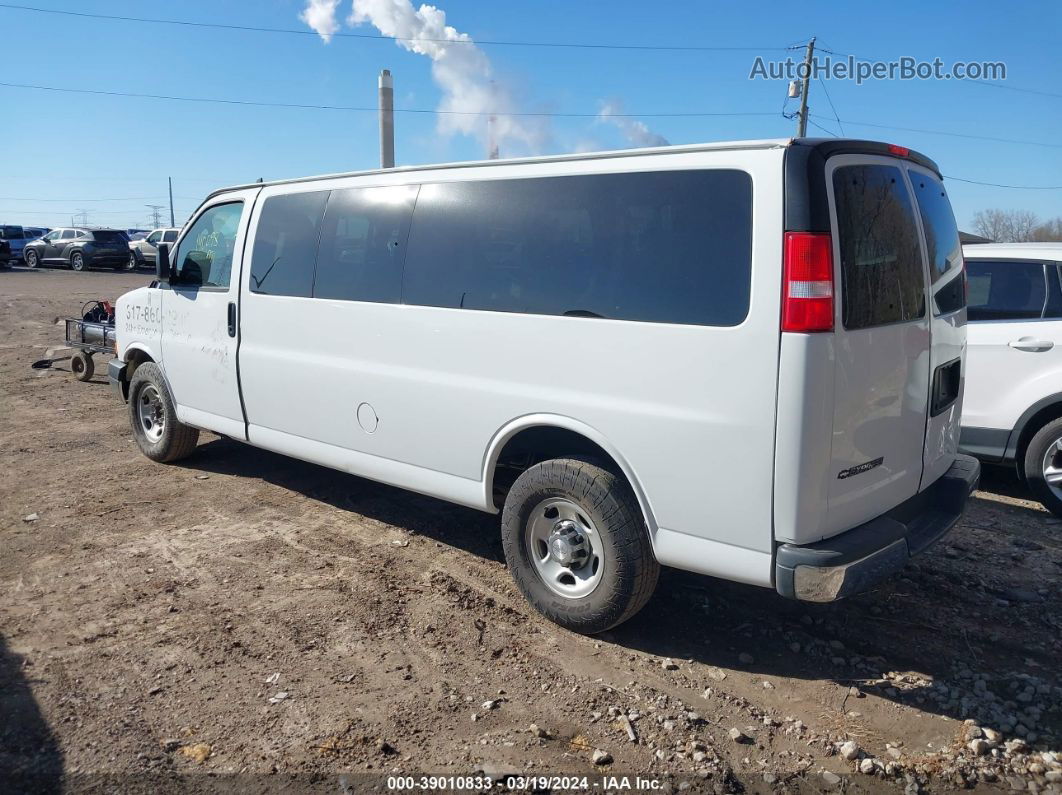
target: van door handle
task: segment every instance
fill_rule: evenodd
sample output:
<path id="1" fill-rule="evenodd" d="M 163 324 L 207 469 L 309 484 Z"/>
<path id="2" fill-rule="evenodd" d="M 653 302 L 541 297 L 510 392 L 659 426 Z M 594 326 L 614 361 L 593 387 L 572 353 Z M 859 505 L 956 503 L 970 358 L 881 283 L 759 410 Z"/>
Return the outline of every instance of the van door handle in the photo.
<path id="1" fill-rule="evenodd" d="M 233 302 L 229 302 L 228 307 L 228 334 L 231 338 L 236 336 L 236 323 L 237 319 L 236 304 Z"/>
<path id="2" fill-rule="evenodd" d="M 1050 350 L 1054 345 L 1053 341 L 1043 340 L 1039 340 L 1032 337 L 1023 337 L 1008 343 L 1010 347 L 1020 350 L 1040 352 Z"/>

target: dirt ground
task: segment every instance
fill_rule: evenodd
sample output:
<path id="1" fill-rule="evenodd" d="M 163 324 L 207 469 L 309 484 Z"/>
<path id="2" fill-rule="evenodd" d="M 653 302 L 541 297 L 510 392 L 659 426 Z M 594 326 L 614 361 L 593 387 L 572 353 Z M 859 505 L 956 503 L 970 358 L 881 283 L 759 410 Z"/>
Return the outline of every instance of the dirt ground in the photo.
<path id="1" fill-rule="evenodd" d="M 953 789 L 1062 791 L 1062 742 L 1062 537 L 1059 526 L 1007 471 L 988 471 L 960 526 L 903 574 L 871 592 L 834 605 L 787 602 L 771 591 L 665 570 L 655 597 L 633 621 L 596 639 L 569 634 L 534 614 L 511 583 L 502 558 L 497 518 L 203 434 L 197 454 L 178 465 L 156 465 L 139 454 L 123 407 L 108 390 L 102 359 L 92 383 L 76 383 L 64 362 L 44 372 L 29 367 L 63 337 L 55 321 L 94 297 L 114 297 L 149 280 L 147 274 L 0 271 L 0 781 L 17 790 L 132 791 L 389 790 L 386 774 L 586 776 L 590 790 L 620 790 L 624 776 L 691 791 L 949 791 Z M 579 790 L 575 781 L 511 782 L 516 789 Z"/>

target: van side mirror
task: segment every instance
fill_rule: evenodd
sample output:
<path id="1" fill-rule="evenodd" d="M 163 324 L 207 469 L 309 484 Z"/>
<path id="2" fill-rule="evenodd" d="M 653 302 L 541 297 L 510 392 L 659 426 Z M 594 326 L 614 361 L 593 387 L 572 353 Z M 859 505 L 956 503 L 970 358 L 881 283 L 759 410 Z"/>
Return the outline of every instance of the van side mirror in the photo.
<path id="1" fill-rule="evenodd" d="M 168 283 L 171 279 L 170 252 L 170 245 L 166 243 L 160 243 L 158 247 L 156 258 L 156 278 L 160 281 Z"/>

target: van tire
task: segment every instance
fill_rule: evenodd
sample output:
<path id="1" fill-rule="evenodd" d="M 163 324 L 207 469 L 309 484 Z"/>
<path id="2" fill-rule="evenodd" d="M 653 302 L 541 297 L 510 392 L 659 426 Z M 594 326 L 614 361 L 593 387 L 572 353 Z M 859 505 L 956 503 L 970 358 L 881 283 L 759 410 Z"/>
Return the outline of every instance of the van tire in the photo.
<path id="1" fill-rule="evenodd" d="M 1023 463 L 1023 470 L 1026 482 L 1030 490 L 1038 501 L 1053 514 L 1062 518 L 1062 498 L 1052 490 L 1045 477 L 1044 464 L 1049 452 L 1058 442 L 1062 442 L 1062 417 L 1047 423 L 1034 434 L 1026 447 Z M 1062 452 L 1056 451 L 1056 465 L 1062 465 Z"/>
<path id="2" fill-rule="evenodd" d="M 177 419 L 174 402 L 164 378 L 158 366 L 152 362 L 146 362 L 137 367 L 130 381 L 128 402 L 130 421 L 137 444 L 145 456 L 156 462 L 171 463 L 187 457 L 196 449 L 199 435 L 199 429 L 183 424 Z M 144 418 L 151 406 L 161 414 L 161 423 L 149 430 Z"/>
<path id="3" fill-rule="evenodd" d="M 502 538 L 505 557 L 512 576 L 526 599 L 543 615 L 564 628 L 584 634 L 605 632 L 632 617 L 647 603 L 654 591 L 659 574 L 659 565 L 654 556 L 642 512 L 631 488 L 623 477 L 590 460 L 563 458 L 544 461 L 527 469 L 516 479 L 505 500 L 502 518 Z M 551 522 L 550 511 L 557 517 L 556 509 L 547 504 L 553 501 L 576 507 L 583 526 L 592 538 L 590 555 L 599 559 L 600 575 L 589 593 L 571 597 L 559 594 L 547 584 L 532 554 L 532 544 L 541 544 L 540 549 L 548 550 L 553 547 L 532 538 L 533 513 L 546 504 L 541 522 Z"/>

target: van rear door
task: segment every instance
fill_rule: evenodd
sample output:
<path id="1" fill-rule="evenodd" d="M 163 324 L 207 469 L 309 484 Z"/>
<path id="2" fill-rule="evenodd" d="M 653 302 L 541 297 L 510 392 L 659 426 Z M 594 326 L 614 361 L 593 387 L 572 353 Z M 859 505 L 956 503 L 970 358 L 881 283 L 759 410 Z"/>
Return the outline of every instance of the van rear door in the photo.
<path id="1" fill-rule="evenodd" d="M 965 377 L 963 357 L 966 340 L 966 286 L 961 245 L 952 209 L 943 185 L 937 176 L 922 166 L 907 163 L 906 168 L 922 226 L 925 255 L 931 285 L 928 310 L 931 318 L 930 399 L 926 431 L 921 488 L 926 488 L 947 472 L 958 450 L 963 388 Z"/>
<path id="2" fill-rule="evenodd" d="M 820 529 L 826 537 L 878 516 L 917 493 L 922 479 L 930 392 L 932 333 L 918 212 L 902 160 L 885 156 L 848 154 L 831 157 L 826 163 L 826 185 L 831 217 L 835 283 L 839 288 L 839 308 L 835 330 L 835 363 L 833 387 L 833 429 L 827 483 L 827 515 Z"/>

